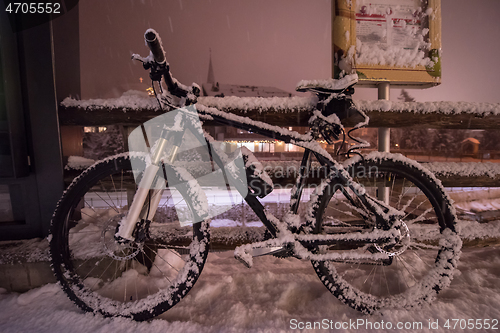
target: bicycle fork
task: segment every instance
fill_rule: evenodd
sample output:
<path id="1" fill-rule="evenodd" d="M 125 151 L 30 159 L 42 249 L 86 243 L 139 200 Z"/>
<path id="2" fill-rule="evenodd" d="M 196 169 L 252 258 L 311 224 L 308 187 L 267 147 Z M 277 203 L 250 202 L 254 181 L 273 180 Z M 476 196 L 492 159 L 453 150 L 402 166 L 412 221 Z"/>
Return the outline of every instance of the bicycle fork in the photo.
<path id="1" fill-rule="evenodd" d="M 165 180 L 158 176 L 160 168 L 162 163 L 161 158 L 169 142 L 164 131 L 161 136 L 157 141 L 156 148 L 151 157 L 151 164 L 147 165 L 142 178 L 139 184 L 128 213 L 119 224 L 118 230 L 114 237 L 119 240 L 135 241 L 134 232 L 136 225 L 142 221 L 151 220 L 155 214 L 160 202 L 164 189 L 162 184 Z M 168 162 L 172 163 L 175 159 L 179 150 L 179 146 L 174 143 L 168 157 Z M 181 134 L 176 133 L 176 136 Z M 146 205 L 147 200 L 149 201 Z"/>

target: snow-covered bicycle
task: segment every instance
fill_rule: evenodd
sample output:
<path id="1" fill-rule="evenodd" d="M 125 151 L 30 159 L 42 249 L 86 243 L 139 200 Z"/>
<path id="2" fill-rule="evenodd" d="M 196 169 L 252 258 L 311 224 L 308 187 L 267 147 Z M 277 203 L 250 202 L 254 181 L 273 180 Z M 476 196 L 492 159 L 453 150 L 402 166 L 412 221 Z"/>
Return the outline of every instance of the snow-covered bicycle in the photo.
<path id="1" fill-rule="evenodd" d="M 81 309 L 109 316 L 123 316 L 146 320 L 162 313 L 178 303 L 194 285 L 201 273 L 209 251 L 209 221 L 216 213 L 211 212 L 203 188 L 216 178 L 223 181 L 228 193 L 239 192 L 267 229 L 264 240 L 236 247 L 235 257 L 250 267 L 254 256 L 269 255 L 310 260 L 320 280 L 334 295 L 349 306 L 366 313 L 389 308 L 409 308 L 430 300 L 450 282 L 460 254 L 461 242 L 456 231 L 456 214 L 449 198 L 438 180 L 419 164 L 400 155 L 386 153 L 356 154 L 341 165 L 316 142 L 319 137 L 331 143 L 345 133 L 340 121 L 352 110 L 351 96 L 358 77 L 353 73 L 339 80 L 302 82 L 297 90 L 316 93 L 319 107 L 311 115 L 309 132 L 303 134 L 231 114 L 195 103 L 200 90 L 197 85 L 185 86 L 172 78 L 158 34 L 150 28 L 144 35 L 152 53 L 146 58 L 133 56 L 151 71 L 150 76 L 158 85 L 163 77 L 168 89 L 157 96 L 161 106 L 171 110 L 151 126 L 138 128 L 132 134 L 139 151 L 113 156 L 98 162 L 86 170 L 70 184 L 58 204 L 51 223 L 50 247 L 53 270 L 64 291 Z M 200 121 L 208 120 L 256 133 L 304 148 L 299 175 L 292 190 L 289 211 L 281 221 L 273 215 L 258 201 L 273 190 L 272 181 L 250 150 L 231 152 L 202 129 Z M 310 176 L 313 158 L 323 171 L 323 178 L 310 197 L 305 216 L 300 216 L 299 207 L 304 189 L 312 186 Z"/>

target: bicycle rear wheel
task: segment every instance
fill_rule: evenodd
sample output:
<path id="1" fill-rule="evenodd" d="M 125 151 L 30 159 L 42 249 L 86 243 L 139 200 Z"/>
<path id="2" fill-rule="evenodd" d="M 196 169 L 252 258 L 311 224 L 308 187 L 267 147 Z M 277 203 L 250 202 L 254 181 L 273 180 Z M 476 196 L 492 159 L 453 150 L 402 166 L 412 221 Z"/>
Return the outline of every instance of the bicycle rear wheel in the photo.
<path id="1" fill-rule="evenodd" d="M 401 240 L 395 245 L 354 243 L 342 246 L 318 247 L 317 252 L 324 253 L 331 251 L 356 251 L 364 253 L 386 253 L 390 259 L 383 261 L 362 261 L 350 262 L 312 261 L 313 266 L 318 276 L 325 286 L 340 300 L 353 308 L 366 313 L 371 313 L 377 310 L 395 308 L 408 308 L 432 300 L 438 292 L 450 284 L 460 254 L 461 242 L 455 230 L 456 218 L 455 211 L 438 180 L 429 172 L 416 163 L 400 155 L 372 153 L 362 161 L 358 157 L 347 166 L 352 178 L 364 187 L 367 193 L 384 201 L 394 208 L 405 213 L 400 231 Z M 325 233 L 365 232 L 375 229 L 375 221 L 363 218 L 364 212 L 360 205 L 348 201 L 338 189 L 333 178 L 323 182 L 311 200 L 310 221 L 313 233 Z M 346 190 L 351 196 L 355 197 L 351 190 Z"/>
<path id="2" fill-rule="evenodd" d="M 149 232 L 144 231 L 144 241 L 121 244 L 115 241 L 114 236 L 118 224 L 127 213 L 128 207 L 137 186 L 132 172 L 131 163 L 135 166 L 145 162 L 144 156 L 123 154 L 100 161 L 85 171 L 71 183 L 58 204 L 52 219 L 50 245 L 52 268 L 65 293 L 83 310 L 100 313 L 106 316 L 124 316 L 139 320 L 147 320 L 169 309 L 181 300 L 193 286 L 201 272 L 208 254 L 209 234 L 208 222 L 204 221 L 187 227 L 180 227 L 177 214 L 178 210 L 184 210 L 184 214 L 192 213 L 194 204 L 203 200 L 197 182 L 189 182 L 182 188 L 167 187 L 163 194 L 156 216 L 149 226 Z M 166 165 L 172 171 L 177 169 Z M 179 170 L 185 178 L 186 173 Z"/>

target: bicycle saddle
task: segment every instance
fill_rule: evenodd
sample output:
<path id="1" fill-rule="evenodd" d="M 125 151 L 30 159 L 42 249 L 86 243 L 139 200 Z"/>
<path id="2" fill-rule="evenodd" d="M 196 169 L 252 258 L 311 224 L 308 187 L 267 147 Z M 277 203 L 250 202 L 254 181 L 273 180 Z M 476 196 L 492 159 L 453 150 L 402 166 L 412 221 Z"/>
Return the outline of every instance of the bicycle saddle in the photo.
<path id="1" fill-rule="evenodd" d="M 344 91 L 352 86 L 358 82 L 358 74 L 351 74 L 347 75 L 340 79 L 313 80 L 303 80 L 298 83 L 296 89 L 297 91 L 302 92 L 310 91 L 316 93 L 330 94 L 335 93 L 340 93 Z"/>

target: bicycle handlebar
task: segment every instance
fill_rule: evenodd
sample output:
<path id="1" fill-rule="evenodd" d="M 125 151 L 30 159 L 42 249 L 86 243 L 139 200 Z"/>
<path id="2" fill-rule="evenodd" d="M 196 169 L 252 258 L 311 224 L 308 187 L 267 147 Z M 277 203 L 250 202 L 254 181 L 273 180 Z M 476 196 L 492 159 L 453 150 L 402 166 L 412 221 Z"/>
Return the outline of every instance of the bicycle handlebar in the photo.
<path id="1" fill-rule="evenodd" d="M 172 77 L 170 71 L 168 62 L 166 60 L 165 54 L 159 34 L 153 29 L 148 29 L 145 33 L 144 37 L 153 57 L 153 62 L 145 58 L 144 69 L 151 69 L 150 77 L 154 81 L 160 81 L 162 76 L 163 76 L 165 82 L 170 93 L 180 98 L 187 97 L 190 93 L 195 96 L 194 101 L 198 95 L 199 97 L 199 88 L 194 85 L 190 87 L 185 86 Z"/>
<path id="2" fill-rule="evenodd" d="M 166 63 L 165 53 L 160 40 L 159 36 L 156 31 L 152 29 L 148 29 L 145 34 L 145 39 L 147 44 L 150 49 L 154 59 L 157 64 L 162 65 Z"/>

